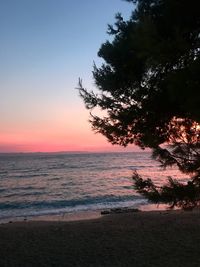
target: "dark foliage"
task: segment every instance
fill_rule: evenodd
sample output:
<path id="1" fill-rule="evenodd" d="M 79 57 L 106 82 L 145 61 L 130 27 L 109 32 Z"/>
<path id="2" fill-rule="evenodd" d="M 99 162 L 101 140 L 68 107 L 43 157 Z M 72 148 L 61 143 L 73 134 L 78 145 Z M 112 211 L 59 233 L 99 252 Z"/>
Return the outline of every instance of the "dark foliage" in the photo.
<path id="1" fill-rule="evenodd" d="M 134 182 L 136 190 L 142 195 L 149 199 L 151 201 L 155 203 L 166 203 L 170 204 L 170 208 L 174 208 L 176 206 L 184 209 L 185 210 L 189 210 L 195 207 L 200 204 L 200 177 L 195 177 L 190 181 L 187 182 L 187 184 L 183 184 L 169 177 L 167 184 L 157 188 L 151 179 L 143 180 L 137 172 L 134 172 L 133 177 Z"/>
<path id="2" fill-rule="evenodd" d="M 108 33 L 113 37 L 112 41 L 103 43 L 98 54 L 106 62 L 100 67 L 94 66 L 93 74 L 98 93 L 87 91 L 79 81 L 79 90 L 87 108 L 91 110 L 91 123 L 93 130 L 106 136 L 109 142 L 125 146 L 129 144 L 135 144 L 142 148 L 149 147 L 153 149 L 153 157 L 161 162 L 163 167 L 175 165 L 183 172 L 194 176 L 188 185 L 182 185 L 171 179 L 169 185 L 158 192 L 152 181 L 135 180 L 135 188 L 151 200 L 153 195 L 155 199 L 180 205 L 186 202 L 184 195 L 189 194 L 188 189 L 191 184 L 199 191 L 196 181 L 200 174 L 200 128 L 198 123 L 200 120 L 200 5 L 198 0 L 194 0 L 189 5 L 187 0 L 127 0 L 136 5 L 129 20 L 125 21 L 120 14 L 116 14 L 116 24 L 108 26 Z M 102 117 L 97 116 L 92 113 L 96 106 L 107 113 Z M 190 197 L 192 203 L 197 203 L 198 195 L 194 189 L 194 200 Z M 172 191 L 180 198 L 180 202 L 172 198 Z M 141 182 L 141 186 L 146 185 L 143 189 L 148 191 L 140 191 L 139 181 Z M 168 148 L 163 148 L 162 144 L 168 144 Z M 167 189 L 171 188 L 170 194 Z M 178 187 L 180 191 L 175 190 Z"/>

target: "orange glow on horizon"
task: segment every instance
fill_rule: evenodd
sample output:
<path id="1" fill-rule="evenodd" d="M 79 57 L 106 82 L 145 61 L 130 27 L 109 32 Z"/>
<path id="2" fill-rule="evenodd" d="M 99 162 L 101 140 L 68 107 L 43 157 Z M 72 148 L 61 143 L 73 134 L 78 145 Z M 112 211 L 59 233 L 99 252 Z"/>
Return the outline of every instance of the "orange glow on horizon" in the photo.
<path id="1" fill-rule="evenodd" d="M 86 133 L 79 136 L 75 134 L 71 133 L 69 135 L 57 136 L 58 135 L 50 136 L 41 136 L 40 138 L 35 136 L 27 136 L 22 134 L 16 135 L 0 135 L 0 153 L 5 152 L 48 152 L 71 151 L 89 151 L 93 152 L 104 151 L 130 151 L 137 150 L 136 146 L 132 146 L 127 149 L 119 146 L 115 146 L 108 142 L 107 142 L 106 138 L 99 134 L 95 134 L 91 132 L 87 134 Z"/>
<path id="2" fill-rule="evenodd" d="M 117 151 L 138 150 L 134 145 L 127 149 L 119 146 L 114 146 L 106 140 L 106 138 L 100 134 L 96 134 L 92 131 L 88 121 L 89 117 L 88 111 L 82 105 L 81 107 L 67 108 L 60 107 L 54 108 L 55 112 L 52 111 L 48 119 L 44 117 L 38 118 L 34 121 L 25 122 L 20 120 L 16 120 L 11 124 L 5 123 L 1 125 L 2 129 L 0 133 L 0 152 L 47 152 L 70 151 Z"/>

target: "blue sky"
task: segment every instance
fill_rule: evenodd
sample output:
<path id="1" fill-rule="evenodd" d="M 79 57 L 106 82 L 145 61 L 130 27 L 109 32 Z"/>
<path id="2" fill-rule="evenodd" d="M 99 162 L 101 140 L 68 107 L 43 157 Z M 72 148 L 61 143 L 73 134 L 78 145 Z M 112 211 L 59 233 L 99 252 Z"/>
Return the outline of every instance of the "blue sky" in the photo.
<path id="1" fill-rule="evenodd" d="M 82 145 L 85 135 L 85 140 L 89 140 L 92 133 L 87 122 L 88 114 L 75 89 L 80 76 L 88 89 L 93 88 L 92 71 L 93 61 L 100 64 L 97 54 L 101 44 L 109 38 L 106 32 L 108 23 L 112 25 L 116 13 L 120 11 L 125 18 L 129 17 L 133 8 L 131 4 L 120 0 L 87 0 L 83 1 L 73 0 L 0 0 L 0 86 L 0 151 L 32 151 L 34 145 L 44 150 L 48 147 L 46 139 L 52 146 L 52 150 L 61 149 L 63 144 L 63 150 L 74 149 L 72 144 L 76 144 L 75 150 L 87 149 L 91 144 Z M 70 140 L 69 132 L 74 133 L 78 141 L 77 132 L 83 135 L 79 145 L 75 140 Z M 106 146 L 105 140 L 100 137 L 93 136 L 92 147 L 95 148 L 95 137 L 97 143 L 101 140 L 102 146 Z M 55 128 L 57 134 L 51 136 Z M 61 145 L 55 147 L 56 142 Z M 65 137 L 68 141 L 64 143 Z"/>

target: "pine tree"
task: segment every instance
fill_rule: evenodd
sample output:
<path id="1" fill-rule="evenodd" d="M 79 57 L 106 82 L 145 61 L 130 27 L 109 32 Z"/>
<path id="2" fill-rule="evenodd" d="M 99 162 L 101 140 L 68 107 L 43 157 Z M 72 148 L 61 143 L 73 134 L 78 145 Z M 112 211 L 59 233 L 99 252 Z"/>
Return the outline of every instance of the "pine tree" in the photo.
<path id="1" fill-rule="evenodd" d="M 163 167 L 177 165 L 179 170 L 192 176 L 187 184 L 181 184 L 170 178 L 168 184 L 159 188 L 150 180 L 143 180 L 136 172 L 133 177 L 136 190 L 152 201 L 170 203 L 171 207 L 180 206 L 184 208 L 193 207 L 200 203 L 200 94 L 200 7 L 199 1 L 194 0 L 190 3 L 185 0 L 126 0 L 133 3 L 135 7 L 129 20 L 125 21 L 121 15 L 117 13 L 115 25 L 108 25 L 108 34 L 112 37 L 112 41 L 107 41 L 102 44 L 98 54 L 105 62 L 99 67 L 94 64 L 93 75 L 98 92 L 88 91 L 79 80 L 79 92 L 91 114 L 90 122 L 94 131 L 105 135 L 109 142 L 125 146 L 133 143 L 143 149 L 151 147 L 153 157 L 161 163 Z M 105 115 L 101 117 L 94 114 L 95 107 L 104 110 Z"/>

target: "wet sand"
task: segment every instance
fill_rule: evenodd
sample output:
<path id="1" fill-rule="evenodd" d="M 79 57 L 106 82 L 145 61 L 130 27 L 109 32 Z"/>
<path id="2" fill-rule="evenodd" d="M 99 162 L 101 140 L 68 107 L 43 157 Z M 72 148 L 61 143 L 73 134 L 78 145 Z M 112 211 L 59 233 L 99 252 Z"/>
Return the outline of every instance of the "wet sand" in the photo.
<path id="1" fill-rule="evenodd" d="M 200 212 L 197 210 L 192 212 L 172 211 L 156 211 L 106 215 L 100 218 L 96 219 L 77 221 L 29 221 L 0 224 L 0 266 L 24 267 L 35 266 L 54 266 L 58 267 L 67 266 L 112 266 L 155 267 L 160 266 L 165 267 L 187 267 L 200 266 Z"/>

